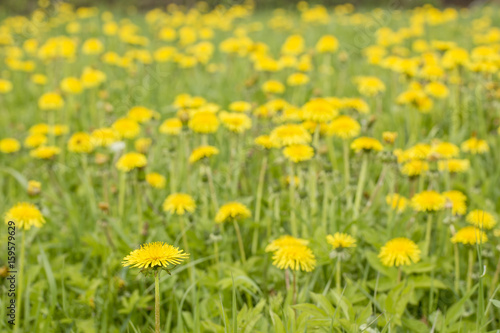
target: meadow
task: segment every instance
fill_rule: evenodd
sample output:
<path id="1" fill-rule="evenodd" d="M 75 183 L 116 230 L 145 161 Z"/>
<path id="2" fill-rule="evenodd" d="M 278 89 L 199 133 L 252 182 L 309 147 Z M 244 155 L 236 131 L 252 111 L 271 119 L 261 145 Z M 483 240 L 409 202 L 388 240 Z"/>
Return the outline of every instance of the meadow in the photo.
<path id="1" fill-rule="evenodd" d="M 438 8 L 427 5 L 411 9 L 400 8 L 396 3 L 379 8 L 355 8 L 351 3 L 327 7 L 306 2 L 284 8 L 260 10 L 250 1 L 214 6 L 199 2 L 190 7 L 171 5 L 142 12 L 133 7 L 75 7 L 68 3 L 39 0 L 37 10 L 23 15 L 0 9 L 0 210 L 2 217 L 0 260 L 0 332 L 277 332 L 497 332 L 500 328 L 500 229 L 497 221 L 500 208 L 500 19 L 499 7 Z"/>

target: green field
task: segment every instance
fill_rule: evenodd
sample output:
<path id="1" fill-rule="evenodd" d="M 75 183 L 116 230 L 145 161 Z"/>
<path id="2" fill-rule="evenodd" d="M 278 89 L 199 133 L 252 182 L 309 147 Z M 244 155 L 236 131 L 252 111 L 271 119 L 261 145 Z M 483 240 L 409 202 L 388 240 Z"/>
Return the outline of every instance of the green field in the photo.
<path id="1" fill-rule="evenodd" d="M 189 7 L 170 5 L 147 11 L 128 6 L 77 7 L 64 3 L 39 0 L 37 9 L 22 17 L 0 3 L 0 206 L 5 225 L 0 230 L 0 279 L 1 285 L 0 331 L 5 332 L 415 332 L 495 332 L 500 329 L 500 167 L 500 11 L 499 7 L 439 8 L 428 6 L 406 9 L 392 3 L 380 8 L 355 8 L 351 5 L 325 6 L 302 3 L 284 8 L 256 9 L 250 1 L 213 6 L 202 2 Z"/>

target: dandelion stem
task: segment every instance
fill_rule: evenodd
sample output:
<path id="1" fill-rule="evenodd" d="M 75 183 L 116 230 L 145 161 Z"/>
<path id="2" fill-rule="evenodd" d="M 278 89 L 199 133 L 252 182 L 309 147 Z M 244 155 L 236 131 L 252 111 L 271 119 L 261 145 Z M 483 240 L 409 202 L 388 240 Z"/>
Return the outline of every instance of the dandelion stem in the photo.
<path id="1" fill-rule="evenodd" d="M 155 333 L 159 333 L 161 332 L 160 327 L 160 295 L 159 284 L 160 270 L 156 270 L 155 273 Z"/>
<path id="2" fill-rule="evenodd" d="M 402 273 L 402 266 L 399 266 L 398 268 L 397 281 L 398 285 L 401 281 Z"/>
<path id="3" fill-rule="evenodd" d="M 350 169 L 349 152 L 349 148 L 347 140 L 343 140 L 343 151 L 344 173 L 344 180 L 345 190 L 347 201 L 348 208 L 350 208 L 352 203 L 352 200 L 350 192 Z"/>
<path id="4" fill-rule="evenodd" d="M 295 192 L 294 194 L 295 188 L 294 167 L 293 162 L 290 162 L 289 190 L 290 208 L 289 206 L 290 212 L 290 219 L 292 234 L 295 237 L 299 236 L 298 235 L 297 227 L 296 223 L 295 206 Z"/>
<path id="5" fill-rule="evenodd" d="M 210 166 L 208 165 L 206 165 L 206 173 L 210 190 L 211 197 L 213 206 L 214 206 L 214 212 L 217 212 L 219 206 L 218 204 L 217 195 L 215 189 L 213 177 Z"/>
<path id="6" fill-rule="evenodd" d="M 425 240 L 424 251 L 424 256 L 427 256 L 429 253 L 431 237 L 432 229 L 432 217 L 433 219 L 432 213 L 429 213 L 428 216 L 426 228 Z"/>
<path id="7" fill-rule="evenodd" d="M 236 219 L 233 219 L 233 222 L 237 237 L 238 241 L 241 258 L 243 264 L 247 263 L 246 262 L 246 257 L 242 239 L 241 234 L 238 223 L 237 223 Z"/>
<path id="8" fill-rule="evenodd" d="M 97 204 L 96 203 L 95 195 L 92 184 L 92 179 L 89 171 L 88 162 L 88 156 L 84 154 L 84 155 L 80 156 L 82 157 L 82 164 L 85 178 L 85 188 L 88 196 L 90 208 L 90 210 L 93 216 L 95 216 Z"/>
<path id="9" fill-rule="evenodd" d="M 258 184 L 257 189 L 256 201 L 255 214 L 254 213 L 256 226 L 254 230 L 252 242 L 252 254 L 255 254 L 257 250 L 259 229 L 261 206 L 263 191 L 265 177 L 267 165 L 267 160 L 268 158 L 266 154 L 262 161 Z"/>
<path id="10" fill-rule="evenodd" d="M 142 203 L 142 199 L 140 182 L 137 178 L 135 181 L 135 188 L 136 202 L 138 218 L 139 236 L 143 231 L 143 218 Z"/>
<path id="11" fill-rule="evenodd" d="M 326 140 L 327 142 L 328 153 L 331 165 L 333 170 L 337 169 L 335 153 L 334 141 L 331 138 Z"/>
<path id="12" fill-rule="evenodd" d="M 466 287 L 466 291 L 469 292 L 472 286 L 472 277 L 474 261 L 474 251 L 472 247 L 469 249 L 468 258 L 468 269 Z"/>
<path id="13" fill-rule="evenodd" d="M 355 219 L 359 216 L 359 212 L 363 190 L 367 172 L 368 162 L 368 155 L 367 153 L 363 153 L 361 170 L 360 172 L 360 176 L 358 182 L 356 193 L 354 208 L 354 219 Z"/>
<path id="14" fill-rule="evenodd" d="M 341 256 L 339 255 L 337 256 L 336 269 L 336 286 L 337 292 L 339 292 L 340 294 L 341 288 Z"/>
<path id="15" fill-rule="evenodd" d="M 460 272 L 460 268 L 459 251 L 458 244 L 455 243 L 454 246 L 454 250 L 455 270 L 455 279 L 454 283 L 455 291 L 458 295 L 459 290 Z"/>
<path id="16" fill-rule="evenodd" d="M 295 270 L 292 270 L 293 276 L 293 290 L 292 305 L 294 305 L 296 304 L 297 294 L 297 274 Z"/>
<path id="17" fill-rule="evenodd" d="M 17 309 L 18 313 L 22 314 L 22 300 L 24 276 L 25 254 L 25 243 L 26 233 L 23 228 L 22 232 L 21 241 L 21 250 L 18 271 L 18 291 L 16 295 L 16 299 Z M 20 325 L 15 325 L 15 331 L 16 333 L 19 326 Z"/>
<path id="18" fill-rule="evenodd" d="M 126 176 L 127 176 L 125 172 L 121 172 L 120 174 L 119 191 L 119 203 L 118 201 L 119 217 L 120 219 L 123 218 L 124 210 L 126 183 Z"/>

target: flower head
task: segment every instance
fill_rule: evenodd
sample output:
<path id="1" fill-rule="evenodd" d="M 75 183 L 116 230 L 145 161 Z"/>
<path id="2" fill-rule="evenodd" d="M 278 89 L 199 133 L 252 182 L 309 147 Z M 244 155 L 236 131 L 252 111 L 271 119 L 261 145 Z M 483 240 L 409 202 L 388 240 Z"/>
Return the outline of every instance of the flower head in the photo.
<path id="1" fill-rule="evenodd" d="M 168 196 L 165 200 L 163 204 L 163 210 L 177 215 L 183 215 L 187 212 L 191 213 L 195 211 L 196 205 L 194 199 L 190 195 L 183 193 L 175 193 Z"/>
<path id="2" fill-rule="evenodd" d="M 195 113 L 189 121 L 188 125 L 190 129 L 197 133 L 208 134 L 216 132 L 219 126 L 219 121 L 215 113 L 210 111 L 200 111 Z"/>
<path id="3" fill-rule="evenodd" d="M 215 147 L 207 145 L 203 145 L 205 146 L 200 146 L 194 149 L 191 154 L 189 158 L 189 163 L 193 164 L 194 163 L 202 159 L 207 158 L 207 159 L 211 157 L 212 156 L 219 154 L 219 150 Z"/>
<path id="4" fill-rule="evenodd" d="M 219 117 L 223 125 L 228 129 L 233 132 L 237 133 L 241 133 L 251 128 L 252 124 L 250 117 L 243 113 L 231 112 L 233 113 L 225 112 L 221 112 Z"/>
<path id="5" fill-rule="evenodd" d="M 34 205 L 30 203 L 22 202 L 17 204 L 11 208 L 7 212 L 5 216 L 5 221 L 6 225 L 9 221 L 13 221 L 17 227 L 22 228 L 28 230 L 33 226 L 39 228 L 45 223 L 45 219 L 39 209 Z"/>
<path id="6" fill-rule="evenodd" d="M 401 213 L 405 210 L 408 205 L 409 200 L 407 198 L 396 193 L 394 193 L 394 194 L 386 196 L 386 203 L 394 210 L 396 210 Z"/>
<path id="7" fill-rule="evenodd" d="M 464 215 L 466 211 L 467 208 L 466 203 L 467 198 L 464 193 L 461 192 L 456 190 L 451 190 L 453 191 L 442 192 L 443 196 L 445 196 L 448 202 L 451 203 L 452 213 L 454 215 Z"/>
<path id="8" fill-rule="evenodd" d="M 340 116 L 334 120 L 328 125 L 326 130 L 327 134 L 336 136 L 345 140 L 346 139 L 352 138 L 356 136 L 360 133 L 361 127 L 359 123 L 354 119 L 348 116 Z"/>
<path id="9" fill-rule="evenodd" d="M 138 123 L 144 123 L 149 121 L 154 118 L 157 118 L 158 116 L 157 112 L 153 110 L 147 108 L 143 106 L 133 106 L 129 111 L 127 117 Z"/>
<path id="10" fill-rule="evenodd" d="M 336 232 L 333 236 L 331 235 L 327 235 L 326 239 L 329 244 L 334 248 L 332 249 L 342 249 L 347 248 L 356 247 L 356 240 L 351 236 L 347 234 L 343 233 Z"/>
<path id="11" fill-rule="evenodd" d="M 161 124 L 159 129 L 160 133 L 170 135 L 179 135 L 182 129 L 182 123 L 180 119 L 176 118 L 170 118 L 168 119 L 167 119 Z"/>
<path id="12" fill-rule="evenodd" d="M 488 240 L 487 236 L 484 232 L 477 228 L 473 226 L 468 226 L 458 230 L 456 234 L 451 238 L 452 243 L 461 243 L 465 245 L 474 245 L 478 243 L 484 243 Z"/>
<path id="13" fill-rule="evenodd" d="M 493 215 L 483 210 L 479 210 L 477 209 L 468 213 L 466 217 L 466 221 L 471 224 L 472 224 L 477 227 L 483 229 L 492 229 L 496 225 L 496 221 Z"/>
<path id="14" fill-rule="evenodd" d="M 280 248 L 274 252 L 273 258 L 273 265 L 283 270 L 287 269 L 296 270 L 294 271 L 300 270 L 308 272 L 312 271 L 316 265 L 316 260 L 314 255 L 310 248 L 304 245 L 296 244 L 297 245 L 285 246 Z"/>
<path id="15" fill-rule="evenodd" d="M 295 163 L 296 163 L 309 160 L 314 156 L 314 150 L 311 146 L 303 144 L 298 144 L 294 145 L 291 145 L 283 149 L 283 153 L 286 158 Z"/>
<path id="16" fill-rule="evenodd" d="M 7 138 L 0 140 L 0 152 L 7 154 L 13 153 L 19 151 L 21 146 L 18 140 L 17 140 L 13 138 Z"/>
<path id="17" fill-rule="evenodd" d="M 438 161 L 438 170 L 441 171 L 447 171 L 451 173 L 461 173 L 466 171 L 469 170 L 470 166 L 470 161 L 467 159 L 446 159 L 448 160 L 444 160 Z"/>
<path id="18" fill-rule="evenodd" d="M 312 121 L 318 123 L 322 123 L 330 121 L 335 117 L 338 113 L 337 109 L 327 100 L 322 98 L 318 98 L 308 101 L 302 108 L 302 119 Z"/>
<path id="19" fill-rule="evenodd" d="M 139 124 L 135 121 L 131 119 L 127 118 L 121 118 L 117 120 L 112 124 L 112 128 L 118 133 L 121 138 L 125 138 L 130 139 L 134 138 L 139 135 L 140 129 L 140 128 Z"/>
<path id="20" fill-rule="evenodd" d="M 165 177 L 162 175 L 158 173 L 154 172 L 150 173 L 149 172 L 146 176 L 146 181 L 150 186 L 154 188 L 161 189 L 165 187 L 166 181 Z"/>
<path id="21" fill-rule="evenodd" d="M 421 211 L 425 212 L 426 211 L 430 212 L 437 211 L 444 209 L 446 202 L 446 197 L 442 195 L 435 191 L 429 190 L 428 191 L 424 191 L 417 194 L 412 198 L 411 203 L 413 208 L 417 211 Z"/>
<path id="22" fill-rule="evenodd" d="M 35 158 L 40 159 L 48 160 L 53 158 L 60 153 L 60 149 L 59 147 L 51 146 L 40 146 L 30 152 L 30 156 Z"/>
<path id="23" fill-rule="evenodd" d="M 177 265 L 190 256 L 174 246 L 161 242 L 154 242 L 141 245 L 140 248 L 133 251 L 123 259 L 122 265 L 126 267 L 127 266 L 142 268 L 149 268 L 164 267 L 166 268 L 171 265 Z"/>
<path id="24" fill-rule="evenodd" d="M 395 266 L 398 267 L 404 265 L 410 265 L 413 261 L 413 263 L 417 263 L 420 259 L 420 255 L 421 251 L 415 243 L 411 240 L 407 238 L 402 237 L 400 238 L 396 238 L 389 241 L 382 247 L 378 256 L 380 259 L 383 265 L 391 267 Z"/>
<path id="25" fill-rule="evenodd" d="M 290 246 L 305 245 L 303 246 L 308 245 L 309 242 L 307 240 L 298 238 L 288 235 L 284 235 L 274 240 L 269 244 L 267 246 L 265 250 L 267 252 L 274 252 L 284 247 Z"/>
<path id="26" fill-rule="evenodd" d="M 266 149 L 270 149 L 276 147 L 276 146 L 275 142 L 272 141 L 270 136 L 268 135 L 261 135 L 256 138 L 255 137 L 254 143 L 257 145 L 262 147 Z"/>
<path id="27" fill-rule="evenodd" d="M 120 157 L 116 164 L 117 169 L 124 172 L 128 172 L 134 169 L 138 168 L 142 168 L 146 166 L 147 165 L 147 161 L 146 156 L 140 153 L 134 152 L 129 152 L 131 153 L 127 153 Z"/>
<path id="28" fill-rule="evenodd" d="M 216 223 L 221 223 L 230 221 L 235 220 L 242 220 L 250 217 L 251 213 L 249 209 L 244 205 L 238 202 L 230 202 L 223 205 L 219 210 L 216 215 L 215 219 Z"/>
<path id="29" fill-rule="evenodd" d="M 381 151 L 383 148 L 382 144 L 376 139 L 368 137 L 361 137 L 356 139 L 352 142 L 350 147 L 357 152 L 362 151 Z"/>
<path id="30" fill-rule="evenodd" d="M 92 141 L 92 139 L 90 135 L 84 132 L 79 132 L 72 135 L 68 142 L 68 150 L 72 152 L 79 153 L 89 153 L 93 151 L 94 147 Z"/>
<path id="31" fill-rule="evenodd" d="M 38 105 L 41 110 L 56 110 L 61 109 L 64 105 L 64 101 L 62 97 L 58 93 L 52 92 L 51 92 L 43 94 L 38 101 Z"/>
<path id="32" fill-rule="evenodd" d="M 476 137 L 473 137 L 463 142 L 461 146 L 462 151 L 470 153 L 475 155 L 478 154 L 482 154 L 488 152 L 490 148 L 486 140 L 477 139 Z"/>
<path id="33" fill-rule="evenodd" d="M 279 126 L 272 130 L 270 137 L 272 141 L 276 143 L 276 145 L 281 146 L 295 145 L 300 144 L 305 144 L 311 142 L 311 136 L 307 129 L 300 125 L 292 124 L 288 124 Z"/>

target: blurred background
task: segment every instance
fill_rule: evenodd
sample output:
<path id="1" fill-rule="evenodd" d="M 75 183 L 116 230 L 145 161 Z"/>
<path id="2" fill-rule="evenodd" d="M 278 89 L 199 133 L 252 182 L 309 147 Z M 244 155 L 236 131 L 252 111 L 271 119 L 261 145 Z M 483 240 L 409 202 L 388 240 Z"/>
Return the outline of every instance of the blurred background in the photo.
<path id="1" fill-rule="evenodd" d="M 491 1 L 479 0 L 472 1 L 468 0 L 361 0 L 353 1 L 326 0 L 322 1 L 307 1 L 311 4 L 321 4 L 327 6 L 332 6 L 349 2 L 353 4 L 357 7 L 381 7 L 392 6 L 398 8 L 410 8 L 427 4 L 431 4 L 435 6 L 442 7 L 450 6 L 461 7 L 476 5 L 481 5 L 495 3 L 499 3 L 500 0 Z M 71 0 L 66 2 L 73 4 L 77 7 L 84 6 L 91 6 L 110 5 L 119 9 L 125 9 L 131 6 L 135 7 L 139 10 L 146 10 L 158 7 L 164 7 L 171 3 L 192 7 L 197 1 L 195 0 Z M 23 14 L 28 13 L 37 7 L 37 0 L 0 0 L 0 12 L 10 14 Z M 301 0 L 255 0 L 256 7 L 260 9 L 266 9 L 280 7 L 282 8 L 293 7 Z M 211 7 L 220 4 L 228 6 L 234 4 L 242 3 L 245 0 L 224 0 L 220 1 L 210 0 L 205 0 Z M 50 0 L 53 2 L 58 0 Z"/>

